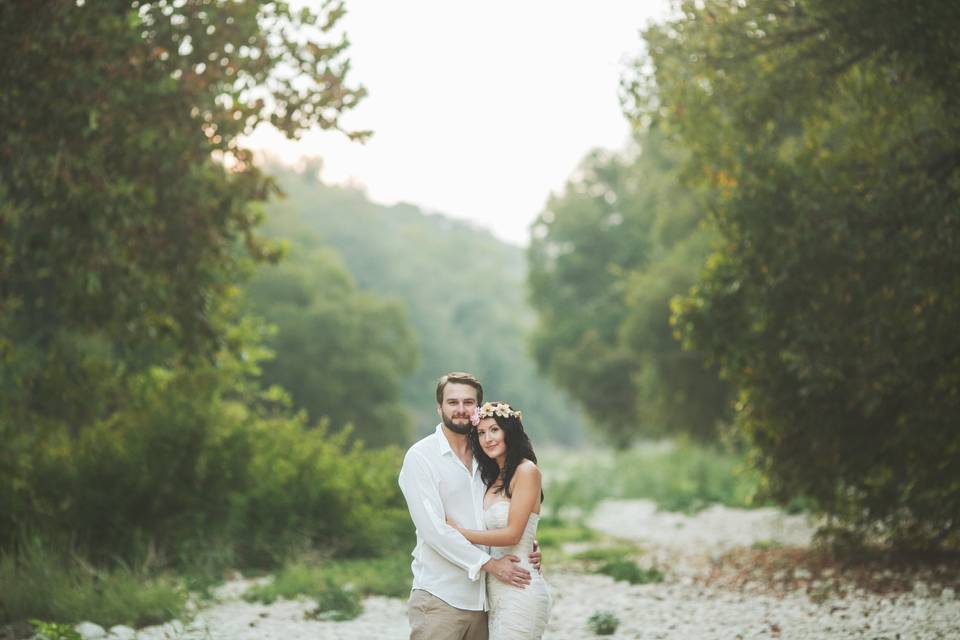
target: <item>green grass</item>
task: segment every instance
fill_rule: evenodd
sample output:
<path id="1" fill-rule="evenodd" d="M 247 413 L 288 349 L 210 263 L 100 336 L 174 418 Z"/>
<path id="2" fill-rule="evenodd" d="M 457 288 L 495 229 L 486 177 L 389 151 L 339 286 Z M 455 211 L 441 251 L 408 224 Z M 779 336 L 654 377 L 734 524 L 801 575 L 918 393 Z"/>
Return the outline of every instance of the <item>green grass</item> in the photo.
<path id="1" fill-rule="evenodd" d="M 560 522 L 554 519 L 543 519 L 538 526 L 537 541 L 543 549 L 556 549 L 567 543 L 591 541 L 597 539 L 597 534 L 581 524 L 569 524 Z"/>
<path id="2" fill-rule="evenodd" d="M 665 577 L 663 573 L 656 567 L 645 569 L 639 567 L 635 562 L 621 559 L 605 563 L 597 571 L 597 573 L 607 575 L 618 581 L 625 581 L 631 584 L 639 584 L 658 583 L 663 581 Z"/>
<path id="3" fill-rule="evenodd" d="M 541 456 L 545 479 L 546 507 L 551 515 L 561 518 L 567 513 L 587 514 L 601 500 L 609 498 L 654 500 L 661 510 L 693 513 L 713 504 L 741 507 L 757 506 L 755 501 L 760 485 L 759 474 L 748 469 L 741 458 L 731 453 L 686 442 L 664 442 L 638 446 L 626 451 L 565 452 L 560 450 L 548 451 Z"/>
<path id="4" fill-rule="evenodd" d="M 71 625 L 63 623 L 49 623 L 38 620 L 31 620 L 30 623 L 34 628 L 37 634 L 37 640 L 82 640 L 82 637 Z"/>
<path id="5" fill-rule="evenodd" d="M 109 569 L 94 567 L 73 554 L 57 550 L 37 539 L 20 548 L 19 552 L 3 552 L 0 556 L 0 623 L 14 623 L 34 619 L 52 623 L 71 624 L 86 620 L 94 622 L 106 628 L 119 624 L 136 627 L 159 623 L 182 615 L 189 594 L 181 580 L 169 576 L 157 575 L 119 565 Z"/>
<path id="6" fill-rule="evenodd" d="M 363 558 L 328 561 L 323 566 L 323 571 L 340 584 L 350 584 L 362 594 L 405 598 L 409 596 L 412 581 L 411 564 L 411 557 L 408 551 L 380 558 Z"/>
<path id="7" fill-rule="evenodd" d="M 584 550 L 573 554 L 572 559 L 593 562 L 613 562 L 620 561 L 628 557 L 642 554 L 642 549 L 635 546 L 613 546 L 611 547 L 596 547 Z"/>
<path id="8" fill-rule="evenodd" d="M 395 597 L 405 597 L 409 594 L 411 581 L 409 554 L 403 553 L 380 558 L 366 558 L 331 560 L 306 559 L 289 563 L 276 575 L 272 583 L 253 587 L 243 595 L 248 601 L 273 602 L 278 598 L 292 599 L 302 595 L 315 599 L 319 606 L 310 614 L 317 619 L 342 620 L 354 618 L 362 612 L 361 598 L 365 595 L 381 595 Z"/>
<path id="9" fill-rule="evenodd" d="M 347 620 L 357 617 L 362 611 L 361 594 L 348 585 L 339 584 L 321 568 L 299 563 L 287 566 L 277 574 L 272 583 L 251 587 L 243 596 L 248 601 L 258 601 L 269 605 L 279 598 L 292 599 L 302 595 L 312 598 L 317 601 L 317 607 L 309 613 L 314 619 L 337 620 Z"/>
<path id="10" fill-rule="evenodd" d="M 774 540 L 757 540 L 751 544 L 751 549 L 763 550 L 767 550 L 780 548 L 784 545 L 782 543 Z"/>

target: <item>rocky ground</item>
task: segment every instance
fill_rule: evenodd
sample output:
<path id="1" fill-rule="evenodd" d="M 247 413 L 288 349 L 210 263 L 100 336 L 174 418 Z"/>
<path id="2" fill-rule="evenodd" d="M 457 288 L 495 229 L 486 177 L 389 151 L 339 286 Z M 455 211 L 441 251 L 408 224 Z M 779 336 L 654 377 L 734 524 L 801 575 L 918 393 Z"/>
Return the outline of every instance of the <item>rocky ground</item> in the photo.
<path id="1" fill-rule="evenodd" d="M 715 507 L 693 516 L 657 512 L 649 501 L 610 501 L 601 505 L 590 519 L 590 528 L 638 546 L 637 563 L 658 568 L 666 575 L 663 582 L 636 586 L 587 572 L 583 566 L 561 563 L 545 570 L 555 598 L 546 640 L 568 640 L 595 637 L 586 622 L 595 612 L 610 611 L 620 622 L 612 638 L 727 640 L 754 638 L 815 639 L 831 638 L 904 639 L 960 638 L 960 579 L 957 560 L 917 559 L 869 559 L 841 564 L 808 548 L 813 528 L 802 516 L 788 516 L 772 509 L 744 510 Z M 81 628 L 86 638 L 216 640 L 347 640 L 406 639 L 409 633 L 403 600 L 380 597 L 366 598 L 362 616 L 347 622 L 316 621 L 306 615 L 314 604 L 308 601 L 280 601 L 270 605 L 246 602 L 239 597 L 251 582 L 240 579 L 228 582 L 216 592 L 217 603 L 198 612 L 187 625 L 175 622 L 139 630 L 116 628 L 108 632 L 90 625 Z"/>

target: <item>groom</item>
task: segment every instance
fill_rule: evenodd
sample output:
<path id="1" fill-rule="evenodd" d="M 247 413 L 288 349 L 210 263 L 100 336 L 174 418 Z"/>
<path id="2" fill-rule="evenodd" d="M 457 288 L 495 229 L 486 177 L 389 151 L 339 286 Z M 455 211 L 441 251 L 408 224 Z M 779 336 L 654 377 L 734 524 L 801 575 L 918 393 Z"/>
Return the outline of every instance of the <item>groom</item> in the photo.
<path id="1" fill-rule="evenodd" d="M 436 390 L 437 410 L 442 421 L 433 433 L 414 444 L 407 452 L 399 476 L 399 483 L 416 529 L 417 543 L 412 555 L 413 585 L 408 607 L 412 640 L 487 640 L 487 627 L 485 573 L 521 589 L 530 584 L 530 573 L 517 564 L 516 555 L 493 560 L 484 547 L 473 546 L 455 529 L 446 524 L 447 515 L 466 528 L 482 530 L 485 487 L 467 437 L 471 429 L 470 414 L 484 399 L 481 383 L 469 373 L 455 372 L 440 377 Z M 530 557 L 531 563 L 539 569 L 540 553 L 535 551 Z"/>

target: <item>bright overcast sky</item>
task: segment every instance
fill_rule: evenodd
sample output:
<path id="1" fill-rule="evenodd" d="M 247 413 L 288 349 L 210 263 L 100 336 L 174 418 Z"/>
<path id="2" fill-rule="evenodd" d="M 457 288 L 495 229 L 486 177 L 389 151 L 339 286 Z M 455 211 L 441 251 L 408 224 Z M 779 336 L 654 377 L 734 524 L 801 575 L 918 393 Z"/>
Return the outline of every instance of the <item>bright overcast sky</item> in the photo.
<path id="1" fill-rule="evenodd" d="M 351 143 L 342 135 L 317 131 L 294 143 L 267 129 L 258 130 L 248 143 L 292 163 L 302 156 L 320 156 L 324 162 L 323 180 L 360 184 L 373 201 L 390 204 L 401 201 L 475 222 L 511 243 L 527 245 L 530 224 L 542 209 L 550 192 L 558 192 L 584 155 L 594 147 L 621 148 L 629 137 L 629 127 L 620 110 L 617 85 L 626 61 L 641 49 L 640 31 L 652 20 L 666 16 L 669 0 L 490 0 L 482 3 L 453 0 L 348 0 L 343 25 L 350 39 L 351 84 L 363 83 L 370 93 L 344 121 L 347 129 L 372 129 L 375 135 L 365 144 Z"/>

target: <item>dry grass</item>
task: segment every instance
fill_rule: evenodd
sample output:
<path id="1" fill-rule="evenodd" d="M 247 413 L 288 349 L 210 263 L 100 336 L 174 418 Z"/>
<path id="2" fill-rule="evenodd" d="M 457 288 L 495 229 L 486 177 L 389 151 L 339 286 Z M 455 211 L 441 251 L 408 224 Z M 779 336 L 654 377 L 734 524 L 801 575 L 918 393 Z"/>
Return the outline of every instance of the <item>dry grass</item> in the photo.
<path id="1" fill-rule="evenodd" d="M 740 591 L 780 595 L 799 590 L 805 591 L 816 600 L 830 596 L 845 597 L 859 591 L 885 595 L 893 595 L 920 591 L 937 597 L 945 588 L 960 592 L 960 552 L 914 552 L 868 551 L 847 555 L 840 555 L 816 549 L 792 547 L 768 548 L 744 548 L 733 550 L 712 561 L 709 570 L 699 578 L 704 585 L 724 587 Z"/>

